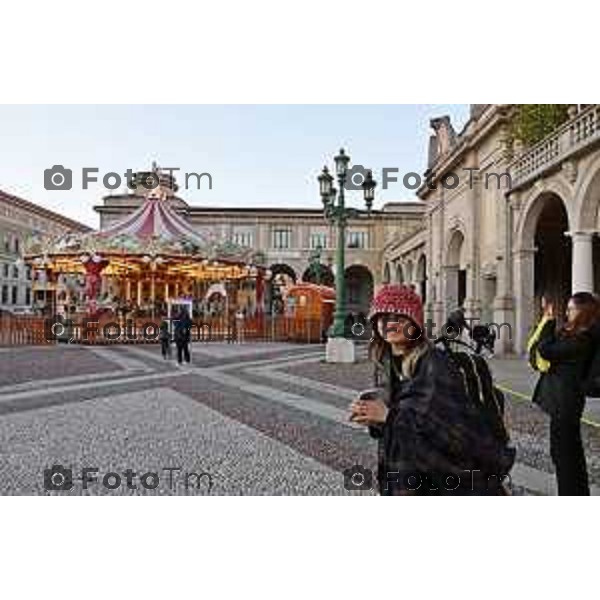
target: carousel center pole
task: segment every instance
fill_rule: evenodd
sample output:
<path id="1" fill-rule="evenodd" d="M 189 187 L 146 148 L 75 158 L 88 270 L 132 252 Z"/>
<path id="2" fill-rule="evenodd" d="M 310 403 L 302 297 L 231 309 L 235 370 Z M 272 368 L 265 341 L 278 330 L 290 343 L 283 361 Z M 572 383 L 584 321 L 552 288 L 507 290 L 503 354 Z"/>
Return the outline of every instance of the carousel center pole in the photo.
<path id="1" fill-rule="evenodd" d="M 152 320 L 154 320 L 155 316 L 155 274 L 153 270 L 151 277 L 151 310 Z"/>

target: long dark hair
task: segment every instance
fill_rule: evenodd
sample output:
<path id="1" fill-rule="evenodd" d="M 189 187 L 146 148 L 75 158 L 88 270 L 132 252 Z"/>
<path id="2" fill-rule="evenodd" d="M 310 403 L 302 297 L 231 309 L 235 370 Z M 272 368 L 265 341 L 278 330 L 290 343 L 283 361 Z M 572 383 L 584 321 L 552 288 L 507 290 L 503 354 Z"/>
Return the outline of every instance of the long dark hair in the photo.
<path id="1" fill-rule="evenodd" d="M 579 311 L 579 314 L 575 317 L 573 321 L 568 321 L 564 323 L 561 331 L 563 335 L 569 336 L 573 336 L 590 329 L 600 322 L 600 302 L 597 295 L 587 292 L 579 292 L 572 295 L 570 299 Z"/>

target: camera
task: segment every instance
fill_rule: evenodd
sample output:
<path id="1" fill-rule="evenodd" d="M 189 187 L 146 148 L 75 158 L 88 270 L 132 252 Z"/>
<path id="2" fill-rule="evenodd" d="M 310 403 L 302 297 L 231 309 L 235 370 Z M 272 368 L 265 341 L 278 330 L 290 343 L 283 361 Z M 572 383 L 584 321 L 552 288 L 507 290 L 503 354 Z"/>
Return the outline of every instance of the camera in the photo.
<path id="1" fill-rule="evenodd" d="M 471 336 L 476 344 L 477 352 L 480 352 L 483 347 L 489 352 L 493 352 L 496 339 L 496 334 L 490 327 L 483 325 L 477 325 L 472 328 Z"/>
<path id="2" fill-rule="evenodd" d="M 48 491 L 68 491 L 73 488 L 72 477 L 72 470 L 64 467 L 61 465 L 54 465 L 49 469 L 45 469 L 43 473 L 44 479 L 44 488 Z"/>
<path id="3" fill-rule="evenodd" d="M 345 190 L 361 190 L 364 181 L 365 181 L 368 171 L 364 166 L 360 165 L 354 165 L 347 170 L 344 185 Z"/>
<path id="4" fill-rule="evenodd" d="M 343 471 L 344 481 L 344 488 L 349 491 L 363 491 L 372 489 L 373 485 L 373 475 L 370 469 L 366 469 L 360 465 L 355 465 L 348 468 Z"/>
<path id="5" fill-rule="evenodd" d="M 47 190 L 70 190 L 72 187 L 72 169 L 67 169 L 62 165 L 54 165 L 53 167 L 44 170 L 44 188 Z"/>

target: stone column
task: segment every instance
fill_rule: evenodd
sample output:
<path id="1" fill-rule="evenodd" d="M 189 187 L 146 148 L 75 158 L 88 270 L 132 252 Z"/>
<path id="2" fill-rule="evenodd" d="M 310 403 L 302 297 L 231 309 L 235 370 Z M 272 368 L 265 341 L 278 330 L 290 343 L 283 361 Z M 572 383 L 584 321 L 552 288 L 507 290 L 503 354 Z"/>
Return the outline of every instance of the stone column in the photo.
<path id="1" fill-rule="evenodd" d="M 469 174 L 471 219 L 469 257 L 469 262 L 466 275 L 467 281 L 466 297 L 464 302 L 465 316 L 469 319 L 479 319 L 481 315 L 480 284 L 480 232 L 481 228 L 480 223 L 480 204 L 482 199 L 481 188 L 481 176 L 479 172 L 470 171 Z"/>
<path id="2" fill-rule="evenodd" d="M 433 256 L 433 242 L 432 238 L 433 234 L 433 219 L 432 212 L 429 210 L 426 216 L 427 228 L 427 238 L 425 254 L 426 264 L 425 272 L 426 276 L 425 283 L 426 289 L 425 318 L 434 319 L 434 303 L 437 297 L 434 291 L 435 287 L 435 284 L 433 276 L 433 265 L 434 261 Z"/>
<path id="3" fill-rule="evenodd" d="M 593 233 L 580 231 L 570 233 L 572 240 L 572 293 L 583 292 L 594 292 L 594 278 L 592 253 L 593 245 Z"/>
<path id="4" fill-rule="evenodd" d="M 515 326 L 514 301 L 512 286 L 512 263 L 511 259 L 512 239 L 512 207 L 507 199 L 501 198 L 497 213 L 498 219 L 497 274 L 497 282 L 496 295 L 493 306 L 493 317 L 497 333 L 496 352 L 503 355 L 513 352 L 515 348 L 514 330 Z"/>
<path id="5" fill-rule="evenodd" d="M 445 305 L 446 310 L 446 314 L 451 311 L 456 309 L 458 305 L 458 278 L 459 266 L 445 266 L 442 268 L 443 288 L 442 286 L 443 293 L 441 298 Z"/>
<path id="6" fill-rule="evenodd" d="M 536 311 L 534 293 L 534 265 L 535 249 L 519 249 L 513 253 L 516 308 L 515 331 L 512 332 L 515 339 L 515 349 L 517 353 L 524 353 L 527 337 L 531 328 L 534 324 L 534 320 Z"/>

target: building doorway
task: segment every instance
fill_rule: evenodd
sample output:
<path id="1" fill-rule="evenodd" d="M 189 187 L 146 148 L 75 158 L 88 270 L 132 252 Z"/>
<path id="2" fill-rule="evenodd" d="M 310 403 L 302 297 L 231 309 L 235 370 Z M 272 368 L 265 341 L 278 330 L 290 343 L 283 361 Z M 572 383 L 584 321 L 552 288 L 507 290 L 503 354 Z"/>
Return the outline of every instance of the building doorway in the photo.
<path id="1" fill-rule="evenodd" d="M 544 205 L 537 220 L 534 239 L 535 254 L 534 263 L 534 305 L 537 318 L 542 296 L 553 302 L 556 308 L 556 313 L 559 319 L 563 317 L 571 290 L 572 280 L 572 245 L 571 238 L 565 235 L 569 228 L 567 212 L 561 198 L 553 193 L 544 199 Z"/>

